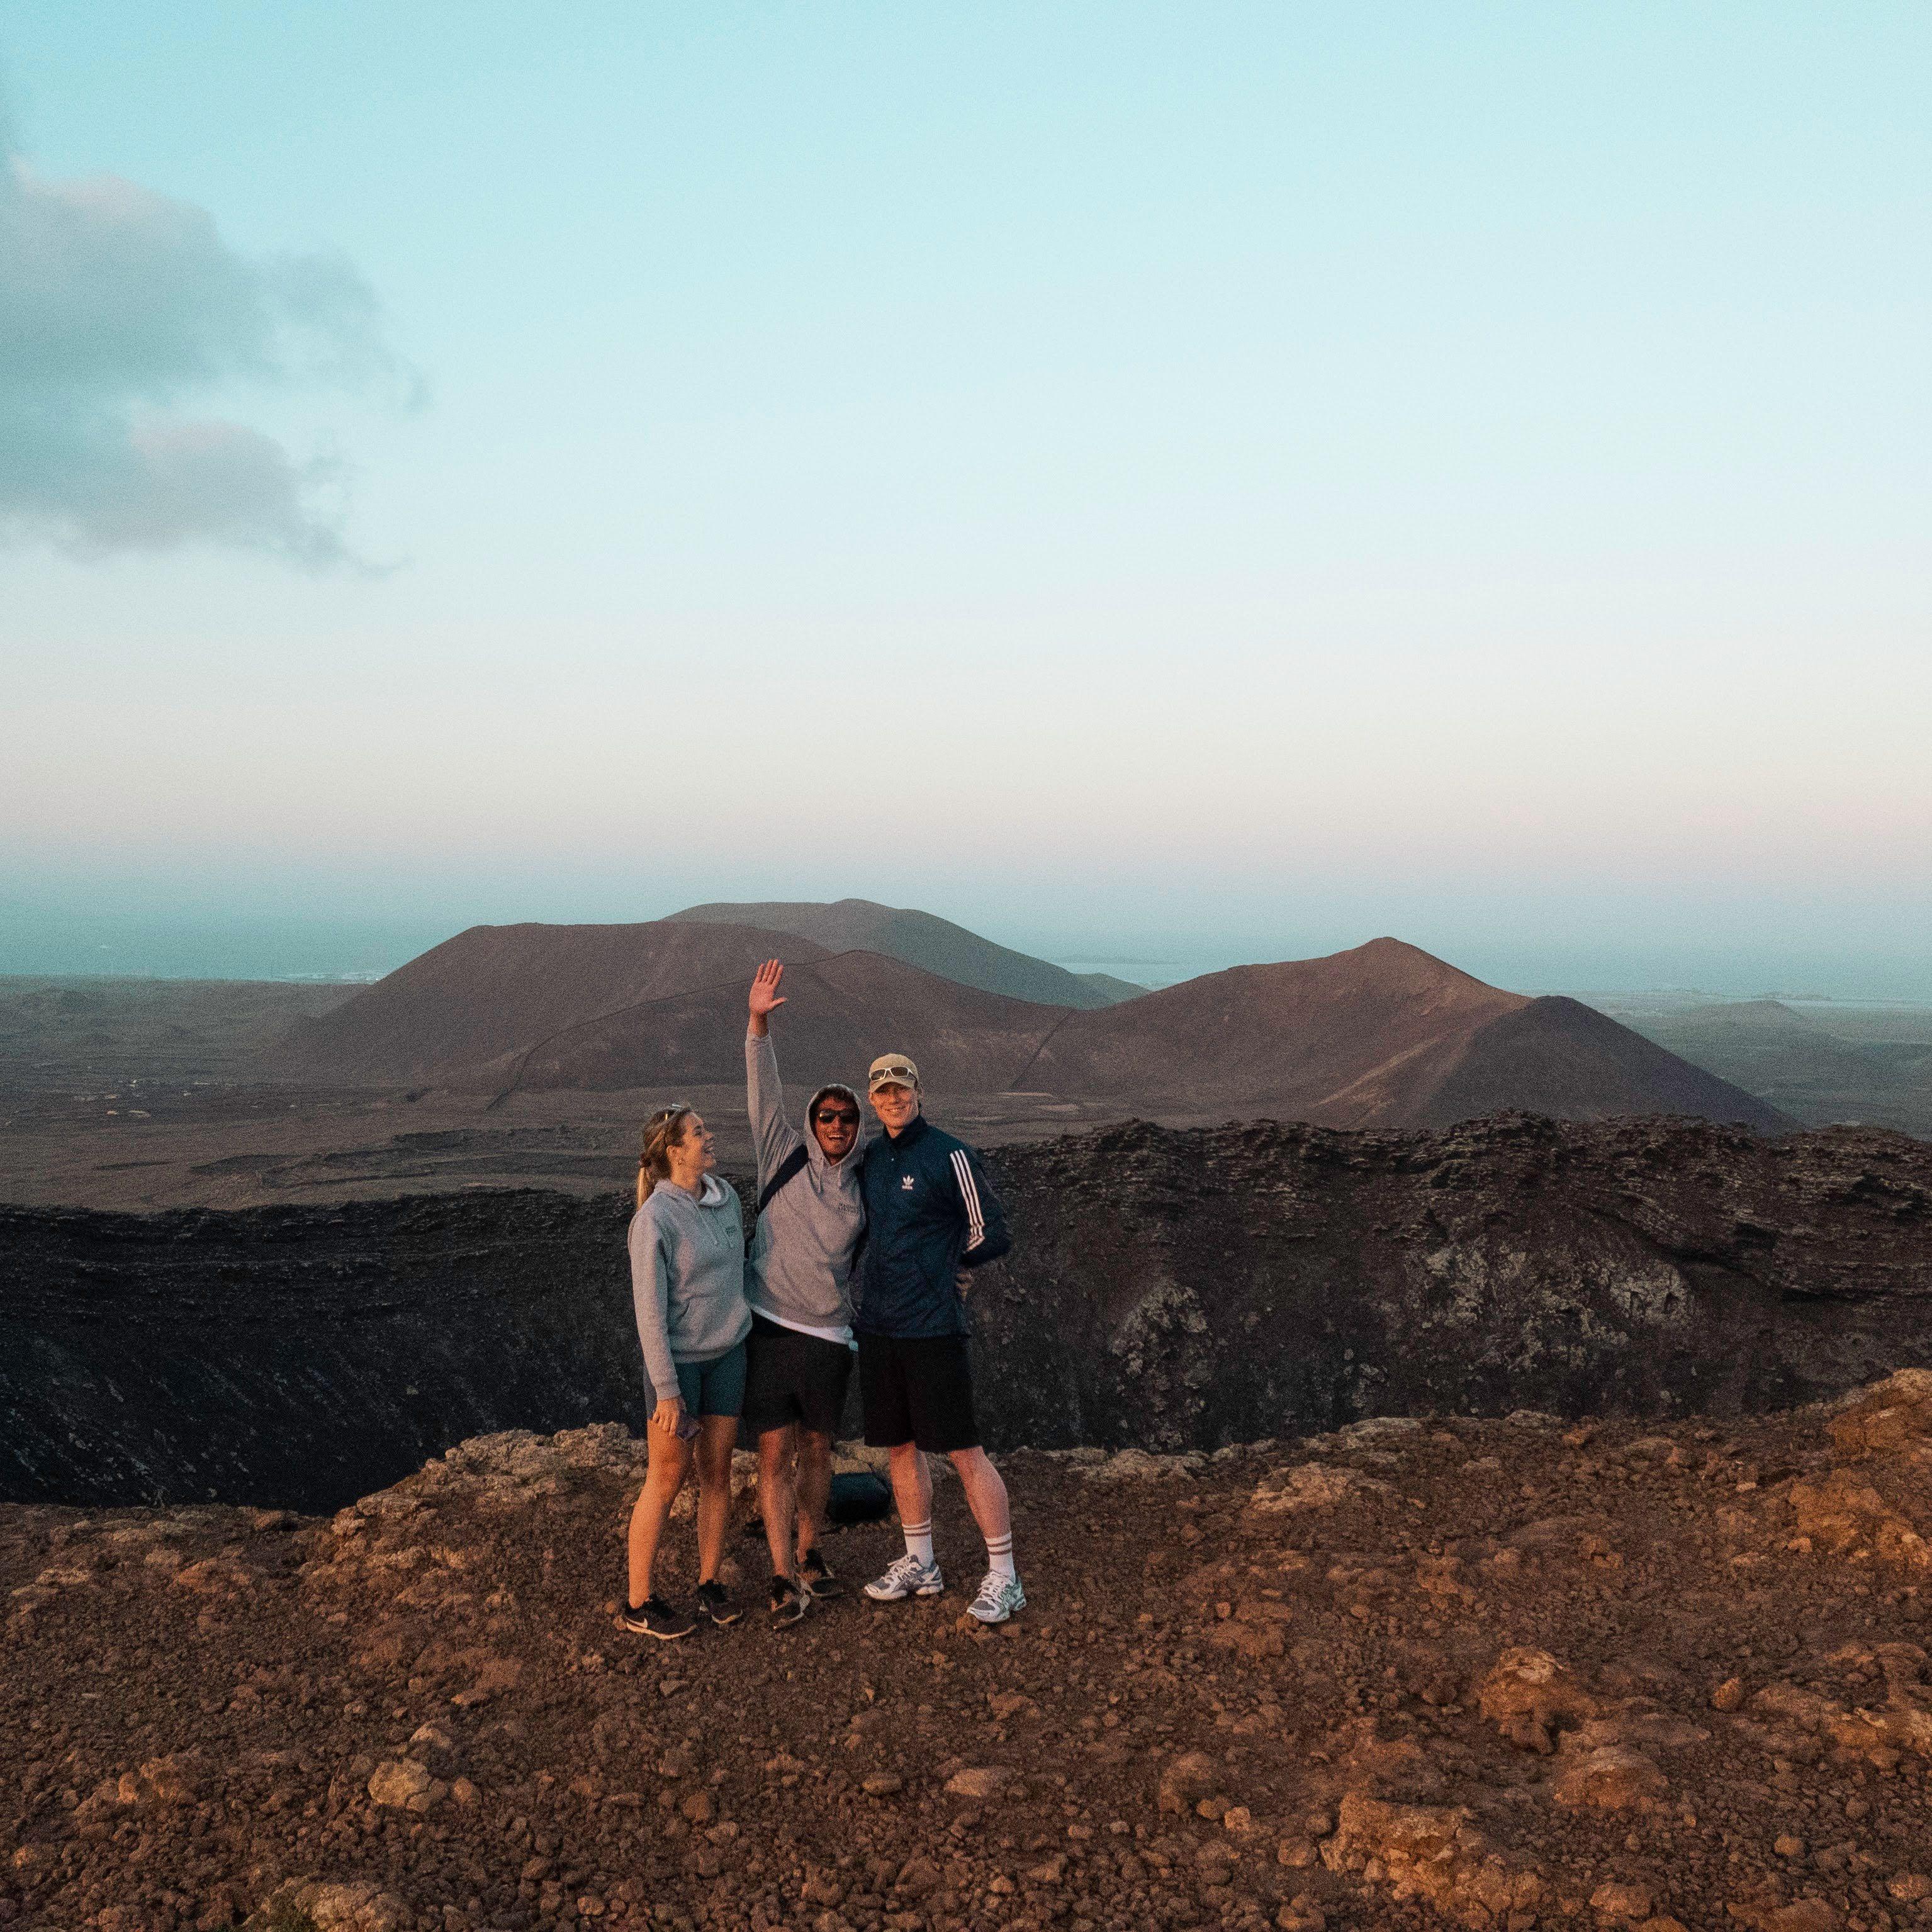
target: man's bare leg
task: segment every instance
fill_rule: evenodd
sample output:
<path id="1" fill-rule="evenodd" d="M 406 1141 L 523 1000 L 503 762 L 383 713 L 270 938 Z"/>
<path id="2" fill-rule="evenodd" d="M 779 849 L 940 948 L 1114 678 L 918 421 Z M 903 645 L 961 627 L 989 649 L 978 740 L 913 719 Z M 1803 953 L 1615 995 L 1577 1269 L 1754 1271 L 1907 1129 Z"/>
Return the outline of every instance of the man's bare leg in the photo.
<path id="1" fill-rule="evenodd" d="M 826 1433 L 798 1429 L 796 1433 L 796 1554 L 800 1564 L 815 1546 L 826 1519 L 831 1480 L 832 1438 Z"/>
<path id="2" fill-rule="evenodd" d="M 706 1415 L 700 1417 L 700 1432 L 695 1445 L 699 1490 L 698 1513 L 700 1584 L 715 1580 L 723 1555 L 730 1509 L 731 1466 L 738 1426 L 736 1417 Z"/>
<path id="3" fill-rule="evenodd" d="M 952 1452 L 950 1459 L 960 1480 L 976 1524 L 990 1546 L 1011 1538 L 1011 1524 L 1009 1497 L 1003 1478 L 981 1448 Z"/>
<path id="4" fill-rule="evenodd" d="M 924 1454 L 910 1442 L 892 1446 L 889 1452 L 890 1482 L 902 1531 L 922 1526 L 929 1540 L 932 1518 L 932 1484 Z"/>
<path id="5" fill-rule="evenodd" d="M 890 1478 L 906 1551 L 880 1577 L 864 1586 L 866 1594 L 876 1601 L 899 1601 L 914 1595 L 933 1595 L 944 1587 L 934 1556 L 932 1532 L 932 1484 L 925 1457 L 912 1442 L 892 1445 L 889 1451 Z"/>
<path id="6" fill-rule="evenodd" d="M 794 1463 L 799 1460 L 799 1429 L 795 1423 L 760 1432 L 758 1441 L 760 1507 L 774 1576 L 796 1582 L 799 1569 L 793 1553 L 794 1523 L 802 1509 L 802 1486 L 794 1473 Z"/>
<path id="7" fill-rule="evenodd" d="M 953 1452 L 952 1457 L 975 1520 L 986 1540 L 988 1570 L 968 1613 L 983 1623 L 1002 1623 L 1026 1604 L 1014 1558 L 1009 1499 L 1004 1480 L 981 1448 Z"/>

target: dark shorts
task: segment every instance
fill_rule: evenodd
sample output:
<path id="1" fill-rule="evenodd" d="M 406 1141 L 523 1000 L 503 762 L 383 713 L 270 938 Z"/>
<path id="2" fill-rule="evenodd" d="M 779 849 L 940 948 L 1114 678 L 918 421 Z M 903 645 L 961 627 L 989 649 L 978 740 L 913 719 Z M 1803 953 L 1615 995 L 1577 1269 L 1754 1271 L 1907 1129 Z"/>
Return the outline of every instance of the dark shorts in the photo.
<path id="1" fill-rule="evenodd" d="M 941 1454 L 978 1447 L 980 1438 L 975 1417 L 968 1340 L 962 1336 L 908 1340 L 866 1334 L 859 1336 L 860 1377 L 865 1442 L 870 1446 L 891 1448 L 910 1441 L 924 1452 Z"/>
<path id="2" fill-rule="evenodd" d="M 838 1436 L 850 1375 L 853 1352 L 847 1345 L 800 1333 L 755 1313 L 748 1341 L 748 1366 L 742 1414 L 747 1432 L 762 1433 L 796 1423 L 809 1431 L 833 1438 Z"/>
<path id="3" fill-rule="evenodd" d="M 677 1390 L 688 1414 L 739 1417 L 744 1405 L 747 1370 L 747 1348 L 742 1342 L 722 1355 L 704 1362 L 676 1363 Z M 660 1393 L 652 1390 L 652 1406 Z"/>

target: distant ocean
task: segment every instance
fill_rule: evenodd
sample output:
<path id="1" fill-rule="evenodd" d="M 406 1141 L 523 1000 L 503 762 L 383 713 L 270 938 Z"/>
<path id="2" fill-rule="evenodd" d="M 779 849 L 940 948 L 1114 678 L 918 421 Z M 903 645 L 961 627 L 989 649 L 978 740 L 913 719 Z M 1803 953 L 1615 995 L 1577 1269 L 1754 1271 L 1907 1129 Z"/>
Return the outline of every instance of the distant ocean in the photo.
<path id="1" fill-rule="evenodd" d="M 0 901 L 0 976 L 260 980 L 355 984 L 372 982 L 452 935 L 460 922 L 256 917 L 246 921 L 144 914 L 52 915 Z M 1842 986 L 1809 985 L 1791 992 L 1769 990 L 1741 965 L 1731 986 L 1645 987 L 1635 973 L 1622 988 L 1582 974 L 1568 985 L 1532 970 L 1510 970 L 1511 962 L 1458 962 L 1493 983 L 1527 993 L 1564 992 L 1591 1003 L 1670 1012 L 1712 1001 L 1772 997 L 1802 1008 L 1921 1006 L 1909 986 L 1857 985 L 1863 974 L 1846 974 Z M 1234 955 L 1146 958 L 1040 956 L 1073 973 L 1102 973 L 1156 991 L 1244 962 Z M 1296 956 L 1280 950 L 1253 958 Z"/>
<path id="2" fill-rule="evenodd" d="M 390 921 L 340 921 L 291 918 L 238 921 L 106 914 L 83 918 L 47 915 L 0 904 L 0 975 L 58 977 L 88 976 L 363 983 L 376 980 L 452 934 L 450 927 Z"/>

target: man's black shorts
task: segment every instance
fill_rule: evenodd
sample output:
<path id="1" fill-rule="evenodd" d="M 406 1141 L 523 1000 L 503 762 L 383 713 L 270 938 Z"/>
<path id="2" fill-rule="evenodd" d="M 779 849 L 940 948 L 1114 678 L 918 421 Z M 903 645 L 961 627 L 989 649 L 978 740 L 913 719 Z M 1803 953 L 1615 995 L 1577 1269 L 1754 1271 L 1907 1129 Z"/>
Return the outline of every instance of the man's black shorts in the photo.
<path id="1" fill-rule="evenodd" d="M 760 1433 L 796 1423 L 808 1431 L 832 1437 L 838 1436 L 850 1374 L 853 1352 L 847 1345 L 796 1332 L 754 1312 L 747 1342 L 748 1364 L 741 1427 L 748 1435 Z"/>
<path id="2" fill-rule="evenodd" d="M 865 1442 L 872 1447 L 892 1447 L 910 1441 L 925 1452 L 940 1454 L 978 1447 L 981 1442 L 974 1412 L 968 1339 L 957 1336 L 907 1340 L 865 1334 L 859 1337 L 860 1378 Z"/>

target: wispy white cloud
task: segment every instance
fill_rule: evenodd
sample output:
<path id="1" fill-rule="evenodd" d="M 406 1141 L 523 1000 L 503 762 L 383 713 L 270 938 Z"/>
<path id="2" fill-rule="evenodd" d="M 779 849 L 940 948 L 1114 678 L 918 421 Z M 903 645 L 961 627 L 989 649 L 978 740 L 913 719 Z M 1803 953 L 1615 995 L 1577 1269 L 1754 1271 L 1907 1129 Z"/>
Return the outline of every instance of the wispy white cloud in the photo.
<path id="1" fill-rule="evenodd" d="M 386 346 L 377 298 L 350 262 L 332 255 L 251 260 L 229 247 L 207 212 L 113 176 L 61 181 L 42 176 L 20 156 L 0 118 L 0 539 L 50 541 L 82 556 L 206 543 L 265 550 L 310 570 L 362 567 L 343 536 L 344 475 L 334 458 L 299 458 L 258 428 L 197 413 L 196 397 L 239 380 L 281 388 L 320 387 L 412 402 L 419 382 Z"/>

